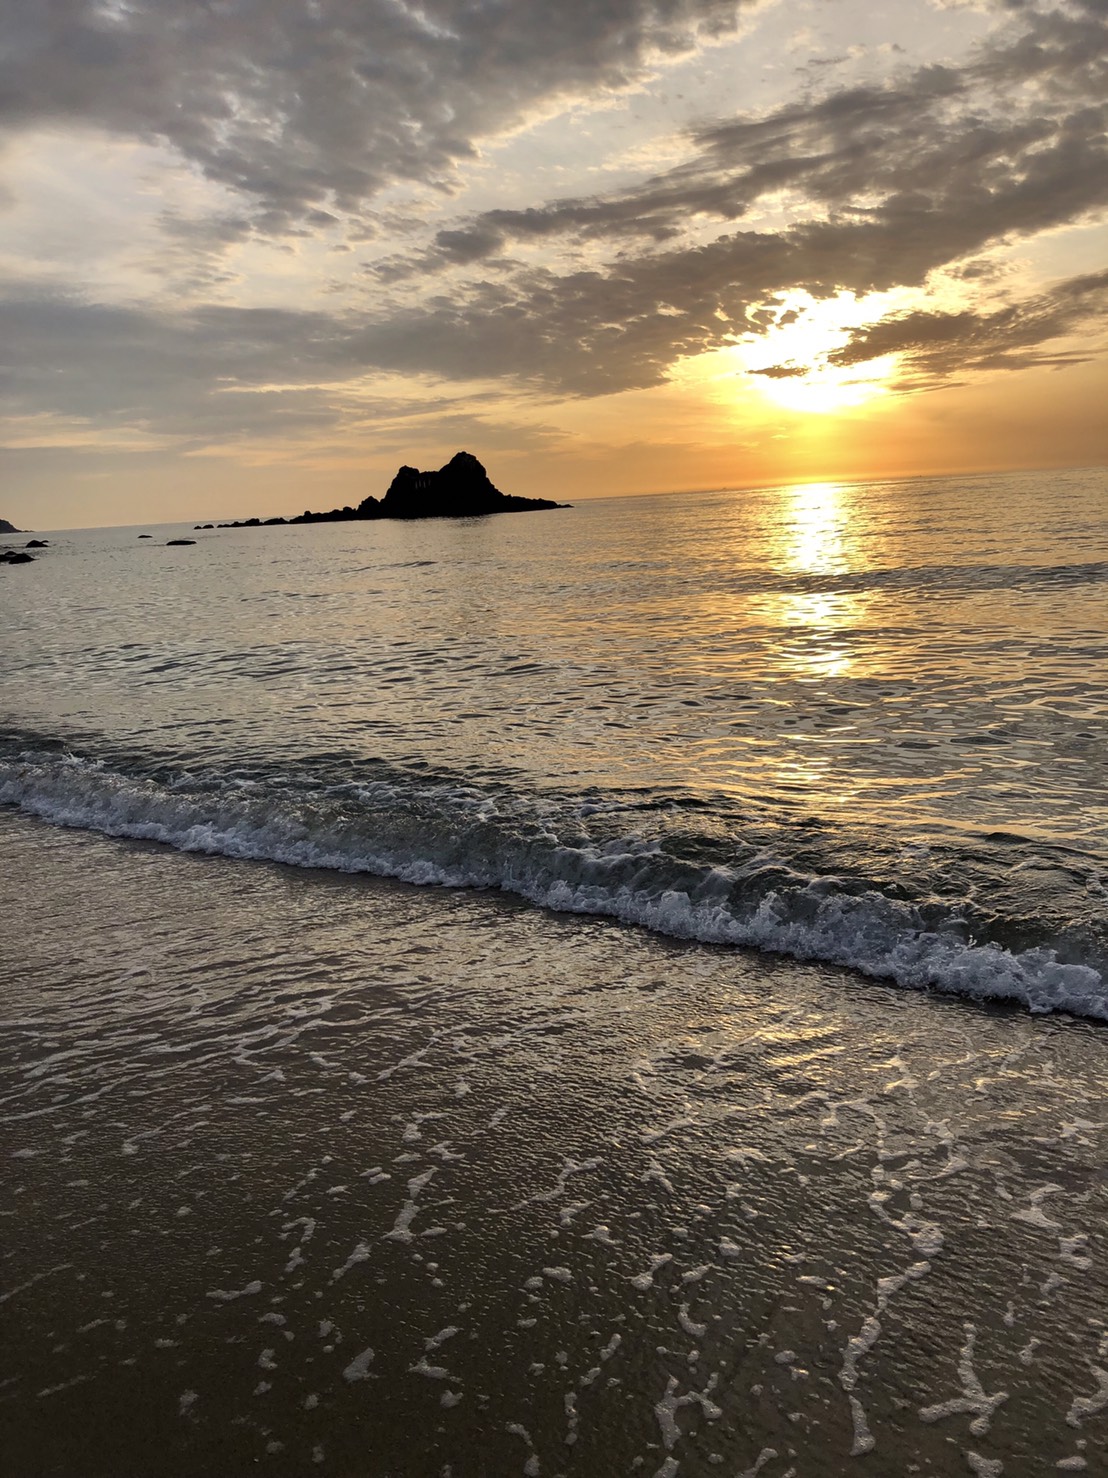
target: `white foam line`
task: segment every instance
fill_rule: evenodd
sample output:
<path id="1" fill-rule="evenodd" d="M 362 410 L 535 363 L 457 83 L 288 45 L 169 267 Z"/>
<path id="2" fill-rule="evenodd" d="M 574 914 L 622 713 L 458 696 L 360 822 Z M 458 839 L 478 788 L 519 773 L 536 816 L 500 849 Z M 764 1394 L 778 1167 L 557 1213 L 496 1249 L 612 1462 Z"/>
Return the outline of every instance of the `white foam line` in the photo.
<path id="1" fill-rule="evenodd" d="M 964 1324 L 965 1341 L 960 1352 L 957 1370 L 962 1388 L 961 1395 L 944 1402 L 920 1409 L 919 1416 L 924 1422 L 931 1423 L 951 1415 L 968 1414 L 973 1416 L 969 1429 L 972 1435 L 981 1436 L 986 1434 L 997 1409 L 1008 1397 L 1008 1392 L 1001 1391 L 992 1396 L 987 1395 L 976 1373 L 973 1363 L 976 1328 L 974 1324 L 968 1322 Z"/>
<path id="2" fill-rule="evenodd" d="M 499 887 L 555 911 L 609 916 L 679 938 L 755 948 L 804 960 L 824 960 L 912 988 L 1021 1003 L 1034 1012 L 1063 1010 L 1108 1021 L 1108 985 L 1092 966 L 1061 962 L 1052 947 L 1035 947 L 1016 954 L 997 945 L 969 943 L 955 934 L 923 927 L 911 906 L 877 892 L 843 893 L 823 879 L 801 877 L 755 901 L 736 896 L 739 879 L 725 867 L 675 868 L 657 842 L 633 837 L 568 847 L 551 834 L 531 839 L 460 801 L 449 789 L 414 797 L 395 786 L 359 787 L 363 827 L 339 817 L 313 834 L 299 810 L 319 793 L 236 787 L 194 792 L 127 778 L 80 759 L 25 756 L 0 763 L 0 800 L 58 825 L 165 843 L 180 850 L 395 877 L 417 884 Z M 441 827 L 429 818 L 421 840 L 411 841 L 413 803 L 445 806 Z M 468 846 L 459 844 L 458 825 L 473 827 Z"/>

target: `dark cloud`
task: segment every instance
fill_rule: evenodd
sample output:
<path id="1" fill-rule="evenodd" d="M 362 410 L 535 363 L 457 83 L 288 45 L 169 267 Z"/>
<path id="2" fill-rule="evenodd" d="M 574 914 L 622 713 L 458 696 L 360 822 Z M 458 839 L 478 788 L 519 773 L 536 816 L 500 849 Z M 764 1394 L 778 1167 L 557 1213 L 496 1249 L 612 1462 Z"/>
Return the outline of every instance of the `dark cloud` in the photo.
<path id="1" fill-rule="evenodd" d="M 927 381 L 944 383 L 953 375 L 970 368 L 1019 369 L 1035 364 L 1064 365 L 1090 359 L 1091 353 L 1048 353 L 1041 347 L 1069 334 L 1081 333 L 1088 341 L 1092 332 L 1108 329 L 1108 271 L 1076 277 L 1032 298 L 991 311 L 917 312 L 896 316 L 854 331 L 847 344 L 827 356 L 830 364 L 849 367 L 889 354 L 904 355 L 906 371 L 917 385 Z"/>
<path id="2" fill-rule="evenodd" d="M 484 393 L 427 392 L 409 399 L 382 392 L 360 378 L 367 367 L 359 342 L 362 326 L 342 315 L 288 311 L 205 308 L 176 313 L 97 305 L 59 297 L 35 297 L 0 283 L 0 407 L 15 419 L 45 414 L 64 418 L 79 441 L 81 424 L 103 433 L 138 431 L 172 441 L 178 450 L 196 450 L 257 440 L 349 436 L 372 428 L 376 448 L 388 452 L 390 427 L 396 427 L 397 447 L 411 440 L 413 423 L 434 422 L 437 432 L 491 446 L 550 446 L 560 434 L 551 426 L 521 425 L 513 414 L 512 397 L 501 389 Z"/>
<path id="3" fill-rule="evenodd" d="M 640 77 L 657 55 L 676 54 L 735 29 L 742 0 L 460 0 L 228 0 L 171 4 L 160 0 L 6 0 L 0 61 L 0 128 L 16 129 L 45 124 L 90 124 L 146 141 L 163 139 L 215 181 L 257 201 L 259 229 L 282 231 L 321 209 L 360 210 L 375 192 L 396 180 L 449 180 L 480 139 L 512 125 L 558 98 L 621 87 Z"/>

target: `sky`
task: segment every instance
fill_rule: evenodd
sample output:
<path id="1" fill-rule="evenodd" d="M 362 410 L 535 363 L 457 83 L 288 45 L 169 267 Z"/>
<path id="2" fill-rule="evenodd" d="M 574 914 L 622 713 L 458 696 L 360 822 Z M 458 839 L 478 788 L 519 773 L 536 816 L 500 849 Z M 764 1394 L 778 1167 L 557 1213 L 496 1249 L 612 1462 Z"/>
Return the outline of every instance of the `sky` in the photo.
<path id="1" fill-rule="evenodd" d="M 479 456 L 504 492 L 559 498 L 1108 463 L 1108 0 L 323 0 L 5 0 L 0 38 L 0 515 L 32 529 L 293 513 L 382 495 L 398 465 L 438 466 L 461 448 Z"/>

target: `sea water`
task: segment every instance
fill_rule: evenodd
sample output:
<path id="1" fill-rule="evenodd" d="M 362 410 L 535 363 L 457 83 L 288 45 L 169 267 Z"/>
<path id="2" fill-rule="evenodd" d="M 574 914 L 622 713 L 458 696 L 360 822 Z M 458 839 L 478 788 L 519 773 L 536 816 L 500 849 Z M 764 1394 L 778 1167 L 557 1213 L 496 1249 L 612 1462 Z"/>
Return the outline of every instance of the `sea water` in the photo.
<path id="1" fill-rule="evenodd" d="M 1101 472 L 611 500 L 479 521 L 196 532 L 194 547 L 165 547 L 179 529 L 61 532 L 35 564 L 6 571 L 0 853 L 7 916 L 0 937 L 0 1106 L 7 1152 L 0 1415 L 17 1473 L 327 1472 L 378 1475 L 833 1475 L 853 1469 L 1021 1475 L 1097 1468 L 1108 1412 L 1108 1301 L 1104 1296 L 1104 1090 L 1108 500 Z"/>
<path id="2" fill-rule="evenodd" d="M 603 500 L 555 512 L 470 520 L 201 531 L 193 548 L 165 548 L 167 530 L 141 543 L 132 528 L 60 535 L 36 566 L 7 572 L 1 589 L 6 637 L 0 800 L 52 821 L 196 850 L 457 885 L 497 887 L 558 910 L 604 914 L 673 935 L 841 963 L 881 979 L 1103 1017 L 1108 1011 L 1108 484 L 1100 472 Z"/>

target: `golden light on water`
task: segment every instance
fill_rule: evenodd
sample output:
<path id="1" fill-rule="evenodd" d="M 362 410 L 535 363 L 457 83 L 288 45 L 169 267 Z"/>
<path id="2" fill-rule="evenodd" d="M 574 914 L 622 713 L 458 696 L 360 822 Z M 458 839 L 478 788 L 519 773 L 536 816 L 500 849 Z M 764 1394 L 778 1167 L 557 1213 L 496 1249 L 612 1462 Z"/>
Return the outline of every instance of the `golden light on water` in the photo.
<path id="1" fill-rule="evenodd" d="M 849 568 L 846 540 L 848 516 L 850 511 L 847 490 L 843 485 L 831 482 L 818 482 L 799 485 L 784 491 L 785 536 L 781 553 L 784 569 L 807 574 L 836 573 Z"/>
<path id="2" fill-rule="evenodd" d="M 859 567 L 856 524 L 861 514 L 853 488 L 844 484 L 818 482 L 782 489 L 777 544 L 773 563 L 779 575 L 808 577 L 839 576 Z M 822 589 L 805 580 L 802 588 L 777 592 L 770 596 L 766 613 L 781 630 L 781 655 L 797 676 L 823 680 L 847 675 L 857 664 L 847 635 L 863 615 L 866 603 L 857 592 L 842 588 Z"/>

